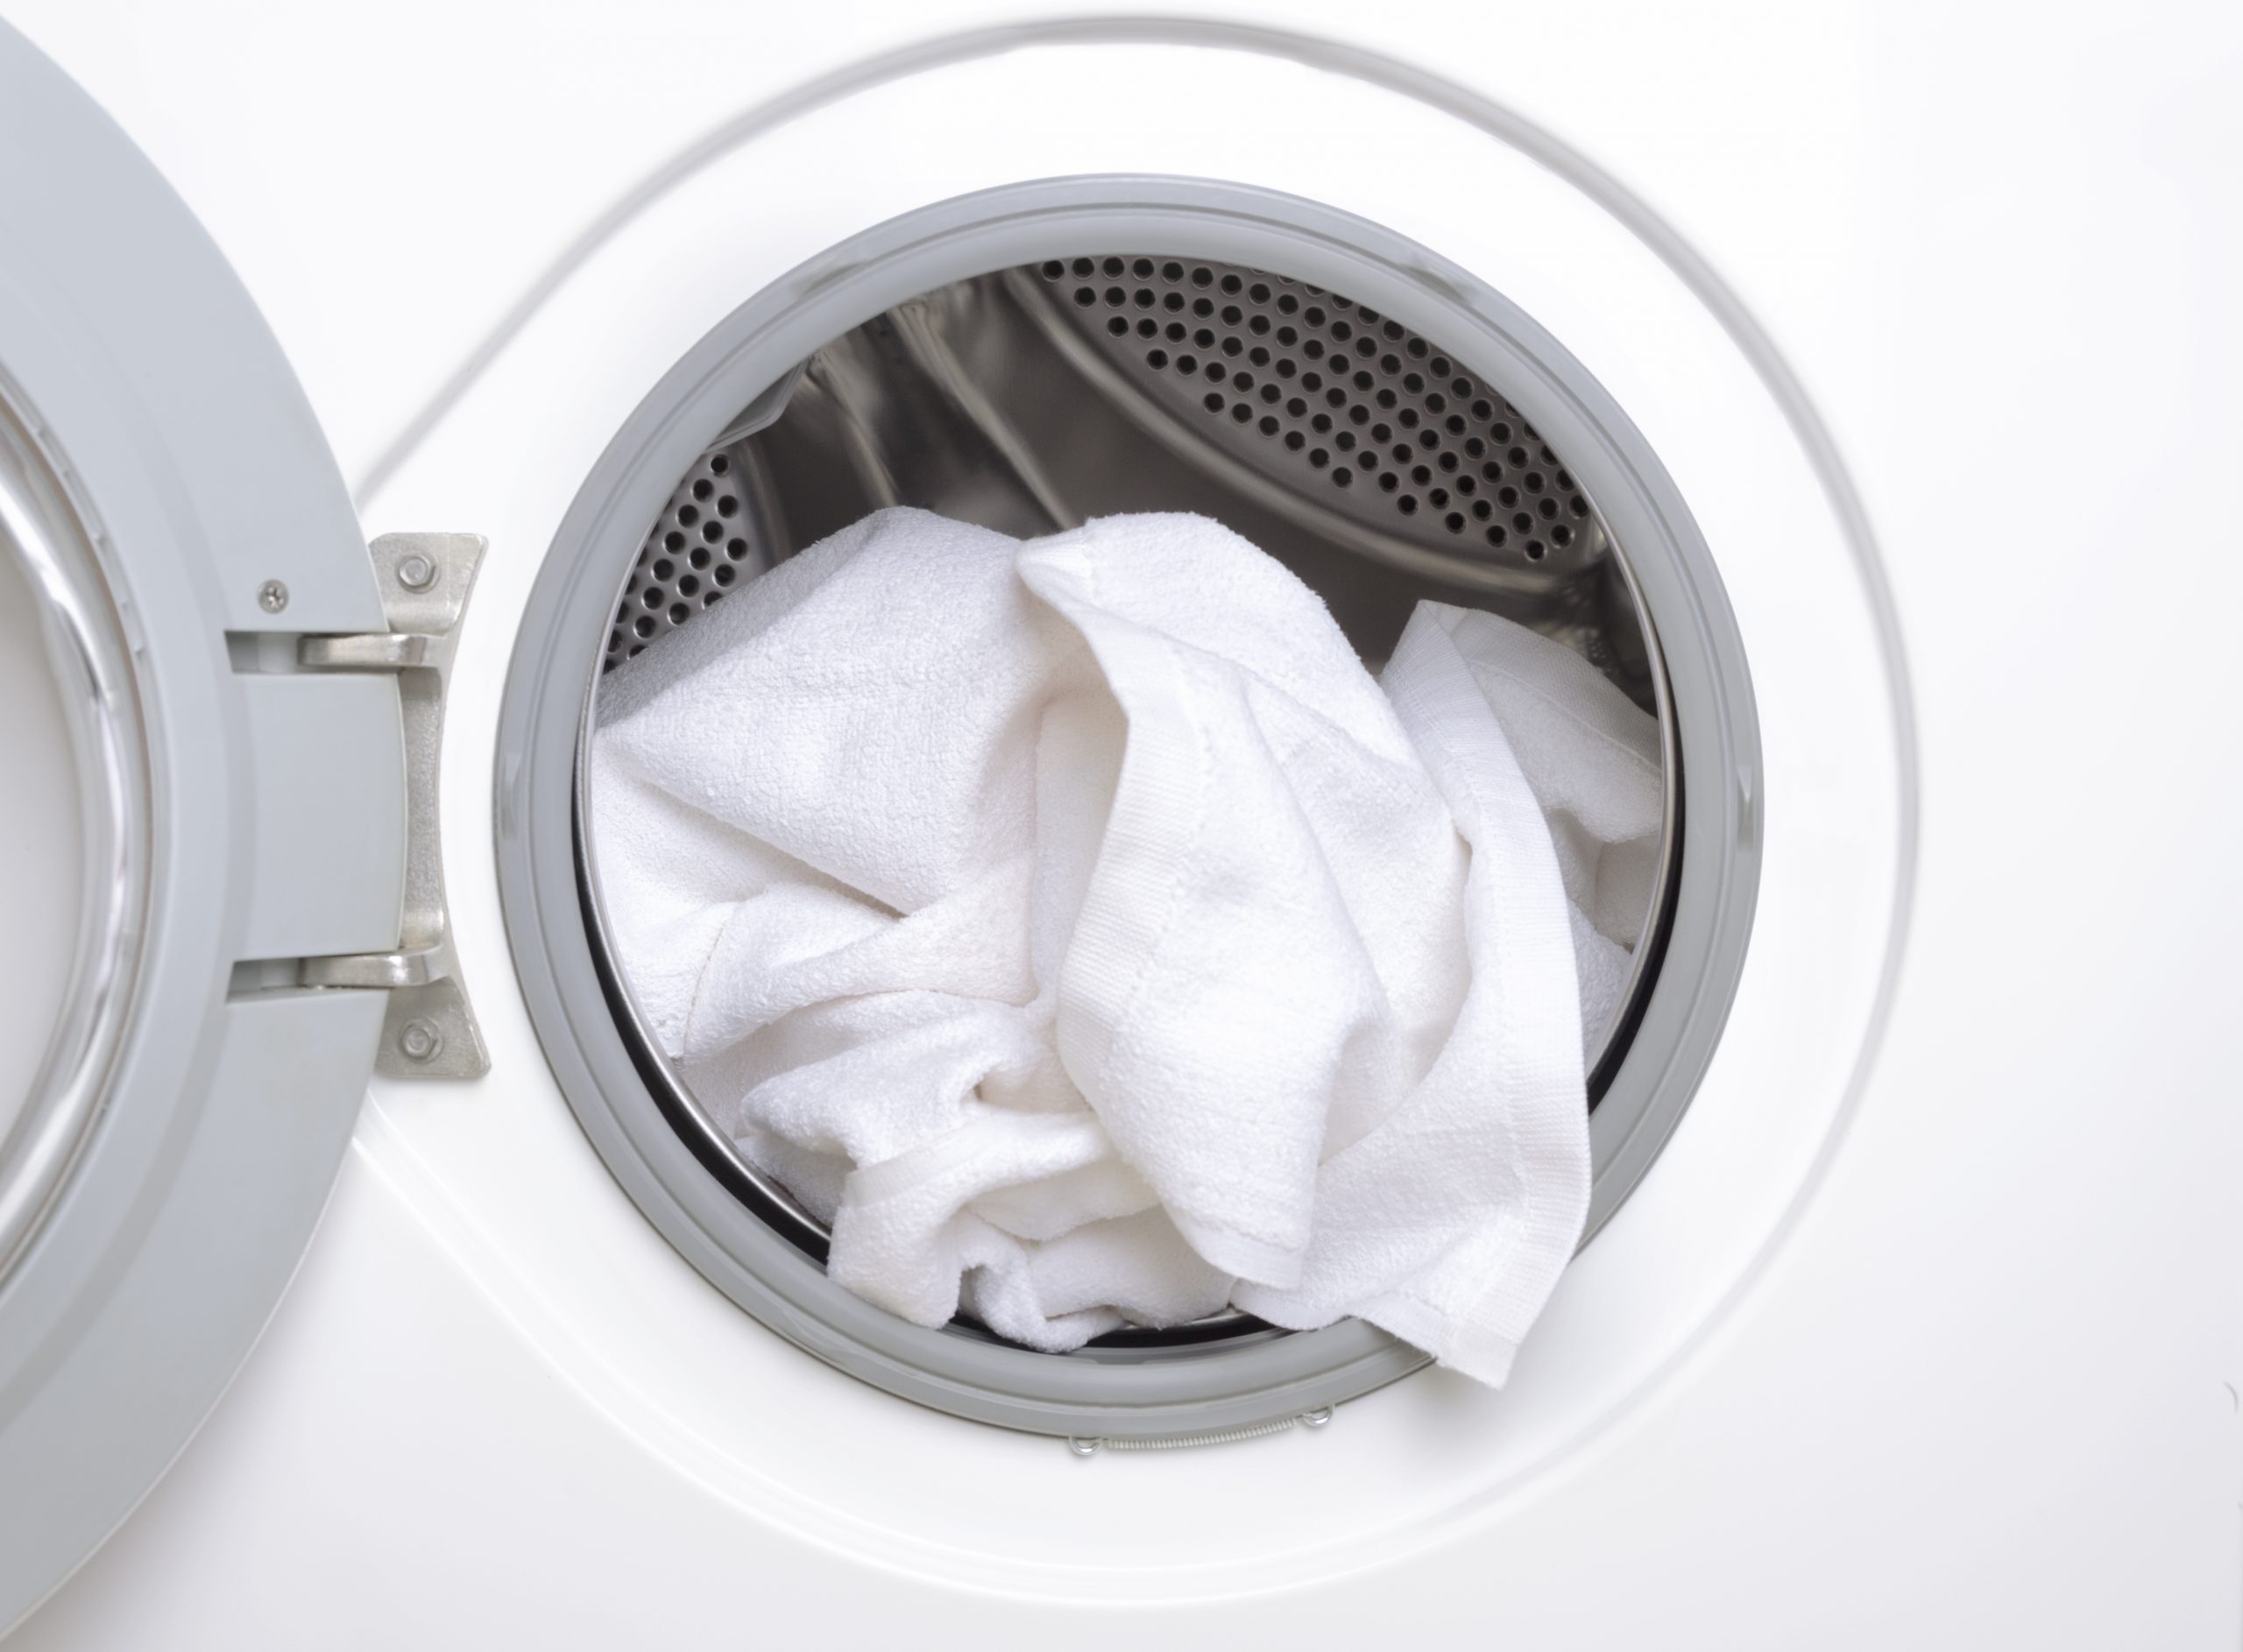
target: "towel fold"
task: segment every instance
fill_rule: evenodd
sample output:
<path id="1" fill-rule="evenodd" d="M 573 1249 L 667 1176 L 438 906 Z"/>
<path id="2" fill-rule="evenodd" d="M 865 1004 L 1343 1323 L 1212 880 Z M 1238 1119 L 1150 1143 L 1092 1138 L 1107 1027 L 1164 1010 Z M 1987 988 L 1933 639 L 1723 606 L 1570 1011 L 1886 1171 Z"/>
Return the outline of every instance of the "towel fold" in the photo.
<path id="1" fill-rule="evenodd" d="M 1019 1343 L 1059 1352 L 1124 1324 L 1179 1324 L 1233 1303 L 1286 1327 L 1362 1315 L 1480 1380 L 1497 1382 L 1578 1239 L 1588 1189 L 1582 1043 L 1617 999 L 1655 870 L 1659 768 L 1652 721 L 1560 646 L 1483 614 L 1422 604 L 1379 683 L 1365 672 L 1317 597 L 1282 567 L 1215 523 L 1184 516 L 1116 517 L 1029 543 L 910 510 L 860 521 L 775 569 L 605 681 L 591 758 L 591 844 L 624 975 L 655 1040 L 744 1154 L 831 1225 L 835 1280 L 910 1321 L 935 1326 L 963 1310 Z"/>

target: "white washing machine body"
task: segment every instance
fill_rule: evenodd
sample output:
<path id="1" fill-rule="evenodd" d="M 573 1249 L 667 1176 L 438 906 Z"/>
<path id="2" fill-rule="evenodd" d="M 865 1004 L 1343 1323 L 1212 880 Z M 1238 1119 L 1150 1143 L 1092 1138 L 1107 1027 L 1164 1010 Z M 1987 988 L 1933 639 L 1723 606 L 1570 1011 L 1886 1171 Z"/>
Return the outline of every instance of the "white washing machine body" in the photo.
<path id="1" fill-rule="evenodd" d="M 233 846 L 178 844 L 156 874 L 290 888 L 322 859 L 384 869 L 313 921 L 256 895 L 212 1017 L 308 1013 L 323 1025 L 189 1074 L 264 1130 L 301 1094 L 301 1138 L 260 1159 L 295 1190 L 251 1219 L 212 1348 L 188 1268 L 115 1305 L 137 1263 L 88 1260 L 78 1317 L 210 1373 L 68 1397 L 75 1461 L 116 1468 L 85 1558 L 15 1630 L 25 1648 L 595 1644 L 798 1634 L 946 1646 L 1503 1637 L 1547 1646 L 2230 1645 L 2243 1615 L 2243 1239 L 2231 1190 L 2243 1136 L 2225 1027 L 2243 891 L 2230 853 L 2243 769 L 2220 703 L 2243 571 L 2221 482 L 2237 445 L 2240 26 L 2209 7 L 2140 16 L 1873 7 L 1229 8 L 1129 20 L 1079 10 L 835 4 L 808 17 L 687 4 L 319 11 L 19 4 L 14 20 L 147 152 L 236 265 L 316 410 L 259 451 L 335 455 L 366 534 L 456 529 L 488 540 L 449 664 L 440 772 L 443 971 L 465 998 L 400 1018 L 375 983 L 306 975 L 296 960 L 392 951 L 428 887 L 415 862 L 393 675 L 297 673 L 299 637 L 442 629 L 391 589 L 405 557 L 429 556 L 439 598 L 476 553 L 462 540 L 395 540 L 363 563 L 333 476 L 217 475 L 273 532 L 215 547 L 197 615 L 252 698 L 311 686 L 319 705 L 251 713 L 284 755 L 327 747 L 335 780 L 242 773 Z M 858 279 L 844 247 L 910 214 L 1044 179 L 1214 180 L 1317 204 L 1406 237 L 1532 317 L 1626 411 L 1704 533 L 1750 663 L 1763 761 L 1737 815 L 1758 856 L 1758 903 L 1724 1031 L 1665 1150 L 1580 1255 L 1501 1394 L 1429 1370 L 1343 1404 L 1328 1425 L 1218 1447 L 1078 1458 L 1056 1438 L 953 1418 L 837 1371 L 743 1311 L 650 1222 L 578 1124 L 505 889 L 527 827 L 509 676 L 546 608 L 541 581 L 619 439 L 697 452 L 678 365 L 758 293 Z M 110 258 L 130 258 L 132 200 L 86 197 Z M 202 310 L 146 269 L 152 329 L 194 328 Z M 54 1386 L 35 1360 L 0 1388 L 0 1419 Z M 433 1078 L 391 1048 L 410 1025 L 442 1034 Z M 324 1197 L 324 1218 L 259 1344 L 246 1350 Z M 214 409 L 288 390 L 224 379 Z M 150 1241 L 122 1217 L 110 1259 Z"/>

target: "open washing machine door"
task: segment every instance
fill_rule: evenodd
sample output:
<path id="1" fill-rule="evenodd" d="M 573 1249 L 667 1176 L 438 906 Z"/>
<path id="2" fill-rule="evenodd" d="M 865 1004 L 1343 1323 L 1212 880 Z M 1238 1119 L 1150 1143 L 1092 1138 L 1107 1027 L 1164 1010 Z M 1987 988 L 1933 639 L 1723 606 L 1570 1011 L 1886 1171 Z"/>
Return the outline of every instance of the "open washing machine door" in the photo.
<path id="1" fill-rule="evenodd" d="M 443 670 L 481 543 L 462 536 L 392 537 L 367 553 L 333 457 L 277 342 L 200 225 L 122 131 L 56 67 L 4 26 L 0 28 L 0 556 L 11 797 L 0 811 L 1 876 L 14 935 L 0 1007 L 0 1626 L 12 1625 L 104 1539 L 178 1455 L 258 1336 L 319 1218 L 376 1057 L 405 1071 L 472 1077 L 485 1057 L 449 963 L 433 805 Z"/>

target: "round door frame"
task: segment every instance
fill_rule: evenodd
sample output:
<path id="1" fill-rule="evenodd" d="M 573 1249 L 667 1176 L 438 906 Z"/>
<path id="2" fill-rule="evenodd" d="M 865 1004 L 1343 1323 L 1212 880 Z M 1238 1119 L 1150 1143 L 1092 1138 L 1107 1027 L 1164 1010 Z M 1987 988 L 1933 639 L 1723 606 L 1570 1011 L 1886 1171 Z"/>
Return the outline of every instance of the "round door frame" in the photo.
<path id="1" fill-rule="evenodd" d="M 619 1184 L 669 1242 L 739 1306 L 812 1354 L 889 1392 L 969 1418 L 1047 1435 L 1143 1438 L 1245 1428 L 1352 1398 L 1421 1366 L 1426 1356 L 1359 1321 L 1194 1350 L 1106 1348 L 1054 1357 L 1001 1344 L 965 1328 L 914 1327 L 849 1294 L 754 1210 L 721 1171 L 730 1153 L 694 1109 L 681 1129 L 676 1091 L 596 942 L 597 902 L 584 872 L 580 781 L 599 654 L 625 570 L 679 475 L 754 399 L 827 341 L 925 290 L 1010 265 L 1129 249 L 1245 264 L 1340 291 L 1418 331 L 1506 395 L 1566 458 L 1624 549 L 1665 657 L 1680 753 L 1682 844 L 1664 962 L 1630 1045 L 1592 1118 L 1592 1232 L 1647 1171 L 1712 1055 L 1742 967 L 1758 881 L 1761 785 L 1757 724 L 1743 648 L 1709 551 L 1673 483 L 1617 405 L 1554 338 L 1471 273 L 1374 224 L 1291 195 L 1197 180 L 1108 175 L 1023 182 L 941 202 L 874 227 L 805 264 L 739 307 L 675 365 L 627 419 L 573 501 L 531 594 L 506 681 L 496 759 L 499 876 L 512 952 L 531 1017 L 564 1097 Z"/>
<path id="2" fill-rule="evenodd" d="M 0 1634 L 4 1634 L 100 1545 L 185 1447 L 264 1330 L 325 1206 L 370 1075 L 386 995 L 238 979 L 237 964 L 394 948 L 403 886 L 402 738 L 393 683 L 239 669 L 258 634 L 386 630 L 374 575 L 336 462 L 279 344 L 204 229 L 131 141 L 53 62 L 0 26 L 0 382 L 20 473 L 35 477 L 39 533 L 74 579 L 82 634 L 113 633 L 119 665 L 106 713 L 117 738 L 114 797 L 145 826 L 94 871 L 121 880 L 107 974 L 122 1016 L 79 1140 L 0 1277 Z M 277 611 L 258 600 L 268 582 L 287 588 Z"/>

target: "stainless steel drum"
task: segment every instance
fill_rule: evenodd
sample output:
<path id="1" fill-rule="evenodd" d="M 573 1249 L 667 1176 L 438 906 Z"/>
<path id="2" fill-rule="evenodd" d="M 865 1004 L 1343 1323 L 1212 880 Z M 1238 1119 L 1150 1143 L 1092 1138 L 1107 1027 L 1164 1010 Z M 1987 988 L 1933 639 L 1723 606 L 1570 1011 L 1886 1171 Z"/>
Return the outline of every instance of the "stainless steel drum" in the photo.
<path id="1" fill-rule="evenodd" d="M 1562 458 L 1497 387 L 1476 381 L 1428 340 L 1341 294 L 1243 266 L 1148 254 L 1049 260 L 954 283 L 911 300 L 824 346 L 802 368 L 778 417 L 702 455 L 678 484 L 640 550 L 606 639 L 603 670 L 641 653 L 786 557 L 878 508 L 909 505 L 1025 538 L 1114 512 L 1185 509 L 1216 518 L 1280 560 L 1320 594 L 1361 655 L 1376 668 L 1423 597 L 1490 609 L 1573 646 L 1646 710 L 1660 710 L 1657 645 L 1632 592 L 1624 554 Z M 1656 962 L 1665 875 L 1643 919 L 1631 987 L 1594 1042 L 1593 1080 L 1610 1071 Z M 824 1231 L 788 1192 L 732 1154 L 736 1173 L 805 1249 L 822 1255 Z M 1177 1331 L 1119 1333 L 1123 1341 L 1270 1333 L 1242 1315 L 1228 1314 Z M 1676 825 L 1670 779 L 1661 866 L 1671 861 Z"/>
<path id="2" fill-rule="evenodd" d="M 1427 598 L 1489 609 L 1560 640 L 1597 666 L 1641 707 L 1659 712 L 1659 647 L 1631 589 L 1624 552 L 1560 455 L 1500 392 L 1460 368 L 1436 343 L 1341 294 L 1244 266 L 1144 253 L 1048 260 L 958 282 L 913 299 L 825 345 L 805 364 L 778 419 L 700 456 L 647 534 L 605 642 L 605 669 L 642 652 L 773 564 L 877 508 L 906 504 L 1027 538 L 1122 511 L 1184 510 L 1214 517 L 1284 562 L 1320 594 L 1369 666 L 1382 664 L 1417 602 Z M 1664 879 L 1645 914 L 1630 990 L 1594 1041 L 1593 1075 L 1607 1074 L 1656 957 Z M 1662 866 L 1672 861 L 1675 825 L 1671 777 Z"/>
<path id="3" fill-rule="evenodd" d="M 1238 266 L 1144 254 L 1048 261 L 954 284 L 898 307 L 817 352 L 776 423 L 701 458 L 648 534 L 608 637 L 608 665 L 637 653 L 764 568 L 877 507 L 907 503 L 1021 536 L 1051 533 L 1104 513 L 1152 509 L 1198 511 L 1216 517 L 1284 562 L 1320 593 L 1367 660 L 1381 660 L 1417 601 L 1426 597 L 1489 608 L 1573 646 L 1646 709 L 1654 709 L 1654 648 L 1606 527 L 1563 460 L 1496 387 L 1474 381 L 1432 342 L 1338 293 Z"/>

